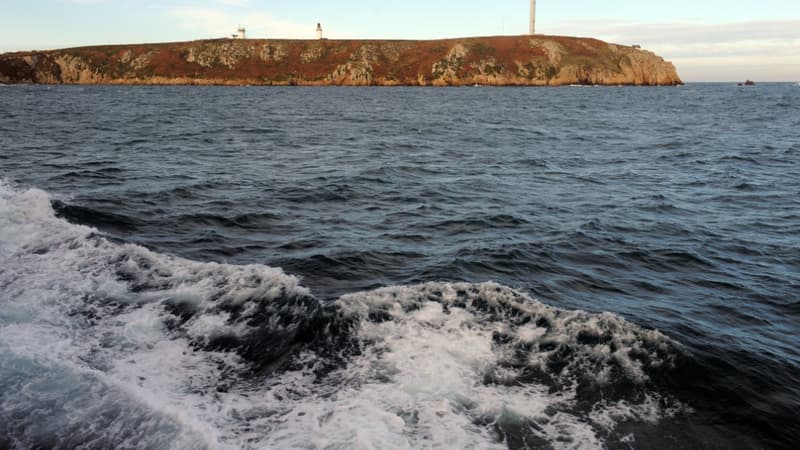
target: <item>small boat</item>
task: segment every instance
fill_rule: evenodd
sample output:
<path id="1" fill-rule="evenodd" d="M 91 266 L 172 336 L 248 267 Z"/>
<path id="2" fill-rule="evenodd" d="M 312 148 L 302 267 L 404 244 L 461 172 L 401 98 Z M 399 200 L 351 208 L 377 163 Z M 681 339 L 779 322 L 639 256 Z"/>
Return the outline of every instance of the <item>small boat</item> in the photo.
<path id="1" fill-rule="evenodd" d="M 738 86 L 755 86 L 755 82 L 751 80 L 747 79 L 744 83 L 738 83 Z"/>

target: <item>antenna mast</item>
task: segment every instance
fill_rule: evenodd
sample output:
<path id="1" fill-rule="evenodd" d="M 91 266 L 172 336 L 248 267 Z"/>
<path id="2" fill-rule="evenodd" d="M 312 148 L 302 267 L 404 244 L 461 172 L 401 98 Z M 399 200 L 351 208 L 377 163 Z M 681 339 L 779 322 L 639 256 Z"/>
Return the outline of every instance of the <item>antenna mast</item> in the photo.
<path id="1" fill-rule="evenodd" d="M 535 32 L 535 27 L 536 5 L 536 0 L 531 0 L 530 3 L 530 13 L 529 34 L 534 36 Z"/>

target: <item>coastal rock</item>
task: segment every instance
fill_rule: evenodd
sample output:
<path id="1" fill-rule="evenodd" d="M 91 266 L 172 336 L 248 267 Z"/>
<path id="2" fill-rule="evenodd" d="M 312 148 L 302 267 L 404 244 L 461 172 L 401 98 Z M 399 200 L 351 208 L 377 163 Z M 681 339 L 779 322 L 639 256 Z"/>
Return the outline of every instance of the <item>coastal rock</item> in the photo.
<path id="1" fill-rule="evenodd" d="M 373 63 L 377 60 L 374 46 L 368 45 L 364 45 L 356 52 L 352 54 L 347 62 L 338 66 L 327 78 L 331 85 L 369 85 L 373 83 Z"/>
<path id="2" fill-rule="evenodd" d="M 102 79 L 102 67 L 94 67 L 90 62 L 85 60 L 80 57 L 73 56 L 69 54 L 62 54 L 55 57 L 55 62 L 58 67 L 58 76 L 62 79 L 67 79 L 74 80 L 79 84 L 91 83 Z M 43 78 L 50 74 L 45 72 Z"/>
<path id="3" fill-rule="evenodd" d="M 309 63 L 317 61 L 321 59 L 326 52 L 326 47 L 321 44 L 321 41 L 310 43 L 303 51 L 300 56 L 301 60 L 305 63 Z"/>
<path id="4" fill-rule="evenodd" d="M 433 65 L 432 72 L 432 76 L 434 84 L 443 85 L 447 85 L 458 84 L 461 70 L 464 65 L 465 58 L 469 52 L 463 44 L 459 43 L 450 48 L 446 56 Z"/>
<path id="5" fill-rule="evenodd" d="M 252 58 L 254 48 L 242 45 L 236 41 L 231 41 L 222 43 L 206 42 L 197 45 L 190 46 L 185 53 L 185 61 L 191 63 L 195 63 L 204 68 L 210 68 L 222 66 L 228 69 L 235 69 L 241 60 L 245 58 Z"/>
<path id="6" fill-rule="evenodd" d="M 278 44 L 264 44 L 261 48 L 259 55 L 261 61 L 266 62 L 281 62 L 287 55 L 287 51 L 284 45 Z"/>
<path id="7" fill-rule="evenodd" d="M 676 85 L 682 83 L 673 65 L 651 52 L 632 47 L 605 43 L 596 39 L 553 36 L 502 36 L 424 41 L 296 40 L 209 40 L 180 43 L 88 47 L 49 51 L 0 54 L 0 83 L 80 84 L 131 84 L 274 85 L 413 85 L 466 86 L 470 85 L 551 86 L 575 84 L 602 85 Z"/>
<path id="8" fill-rule="evenodd" d="M 153 55 L 153 51 L 148 51 L 135 53 L 131 50 L 123 52 L 123 53 L 119 60 L 122 65 L 126 65 L 135 71 L 141 70 L 145 68 L 150 64 Z"/>

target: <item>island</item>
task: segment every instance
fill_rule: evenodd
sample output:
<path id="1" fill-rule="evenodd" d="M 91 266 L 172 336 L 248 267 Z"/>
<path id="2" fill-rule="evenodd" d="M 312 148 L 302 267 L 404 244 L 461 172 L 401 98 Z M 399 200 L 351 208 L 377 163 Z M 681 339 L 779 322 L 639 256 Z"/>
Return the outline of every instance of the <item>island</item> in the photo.
<path id="1" fill-rule="evenodd" d="M 535 35 L 522 35 L 415 41 L 405 40 L 348 40 L 220 39 L 173 43 L 95 46 L 55 50 L 5 53 L 0 56 L 0 83 L 13 84 L 213 85 L 394 86 L 522 86 L 603 85 L 670 86 L 682 84 L 674 65 L 655 54 L 636 46 L 617 45 L 590 38 Z"/>

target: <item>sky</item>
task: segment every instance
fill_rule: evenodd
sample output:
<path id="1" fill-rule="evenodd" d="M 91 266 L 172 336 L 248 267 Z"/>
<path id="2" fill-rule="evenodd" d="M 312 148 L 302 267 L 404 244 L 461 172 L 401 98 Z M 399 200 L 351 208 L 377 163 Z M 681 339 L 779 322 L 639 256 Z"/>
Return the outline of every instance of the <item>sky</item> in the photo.
<path id="1" fill-rule="evenodd" d="M 433 39 L 454 37 L 525 34 L 528 30 L 529 0 L 464 0 L 458 1 L 408 0 L 389 2 L 376 0 L 308 1 L 279 0 L 2 0 L 0 7 L 0 51 L 37 50 L 89 45 L 182 41 L 229 36 L 242 24 L 251 38 L 314 38 L 317 21 L 322 23 L 326 37 L 333 39 Z M 668 2 L 575 0 L 566 1 L 537 0 L 537 33 L 553 35 L 587 36 L 622 44 L 638 44 L 674 63 L 684 81 L 741 81 L 745 79 L 764 81 L 800 81 L 800 0 L 763 0 L 756 2 L 709 0 L 673 0 Z"/>

